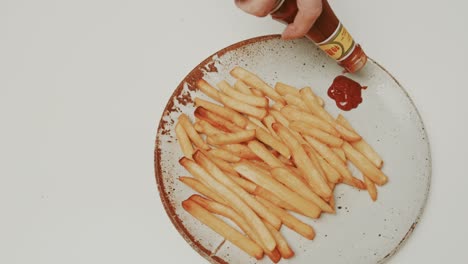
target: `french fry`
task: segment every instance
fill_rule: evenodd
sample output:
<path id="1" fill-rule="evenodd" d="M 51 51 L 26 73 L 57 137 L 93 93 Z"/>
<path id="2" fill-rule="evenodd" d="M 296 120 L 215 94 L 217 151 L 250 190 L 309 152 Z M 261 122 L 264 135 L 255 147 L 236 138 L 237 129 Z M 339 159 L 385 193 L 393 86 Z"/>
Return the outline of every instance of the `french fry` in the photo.
<path id="1" fill-rule="evenodd" d="M 257 187 L 257 185 L 239 176 L 233 174 L 227 173 L 226 174 L 231 177 L 234 182 L 235 182 L 240 186 L 246 191 L 252 194 L 254 193 Z"/>
<path id="2" fill-rule="evenodd" d="M 351 142 L 351 145 L 362 154 L 372 162 L 376 167 L 380 169 L 381 168 L 383 164 L 383 160 L 382 159 L 376 151 L 363 139 L 361 139 L 361 140 L 353 142 Z M 341 125 L 348 129 L 357 133 L 353 128 L 349 122 L 345 118 L 345 117 L 340 114 L 337 118 L 337 122 Z"/>
<path id="3" fill-rule="evenodd" d="M 175 130 L 176 136 L 182 151 L 186 157 L 191 159 L 194 151 L 192 144 L 186 132 L 180 123 L 177 123 L 175 127 Z"/>
<path id="4" fill-rule="evenodd" d="M 241 157 L 241 158 L 250 160 L 255 159 L 259 159 L 259 157 L 254 153 L 246 146 L 241 144 L 226 144 L 219 147 L 228 151 L 229 151 L 237 156 Z"/>
<path id="5" fill-rule="evenodd" d="M 281 112 L 274 110 L 270 110 L 270 113 L 278 123 L 282 124 L 283 126 L 287 128 L 297 141 L 298 141 L 302 144 L 306 143 L 306 142 L 298 132 L 293 130 L 289 128 L 289 121 Z"/>
<path id="6" fill-rule="evenodd" d="M 297 97 L 291 94 L 286 94 L 285 96 L 284 94 L 284 99 L 285 99 L 288 105 L 292 105 L 297 107 L 301 110 L 306 112 L 310 112 L 310 111 L 307 106 L 302 100 L 300 97 Z"/>
<path id="7" fill-rule="evenodd" d="M 286 105 L 284 104 L 279 102 L 275 102 L 271 107 L 271 109 L 278 111 L 282 111 L 280 110 Z"/>
<path id="8" fill-rule="evenodd" d="M 242 159 L 240 157 L 226 150 L 218 148 L 219 149 L 212 149 L 208 151 L 211 155 L 224 160 L 228 162 L 238 162 Z"/>
<path id="9" fill-rule="evenodd" d="M 300 92 L 302 89 L 310 89 L 310 93 L 318 104 L 323 107 L 324 103 L 323 99 L 314 93 L 310 87 L 303 87 L 303 88 L 299 90 L 299 95 L 300 94 L 298 97 L 302 97 L 301 93 Z"/>
<path id="10" fill-rule="evenodd" d="M 367 176 L 363 175 L 364 177 L 364 182 L 366 186 L 366 188 L 370 196 L 373 201 L 376 201 L 377 199 L 378 194 L 377 189 L 374 182 L 371 181 Z"/>
<path id="11" fill-rule="evenodd" d="M 320 163 L 318 158 L 319 154 L 310 146 L 308 144 L 304 144 L 302 145 L 308 156 L 324 181 L 327 182 L 328 180 L 326 177 L 325 173 Z"/>
<path id="12" fill-rule="evenodd" d="M 179 117 L 179 124 L 182 126 L 188 137 L 194 144 L 196 146 L 201 149 L 207 150 L 209 147 L 203 140 L 199 134 L 197 132 L 193 126 L 189 119 L 185 114 L 181 114 Z"/>
<path id="13" fill-rule="evenodd" d="M 207 210 L 202 207 L 195 202 L 190 200 L 186 200 L 182 203 L 182 207 L 189 213 L 201 222 L 206 225 L 232 243 L 238 247 L 251 256 L 255 257 L 257 259 L 261 259 L 263 256 L 263 251 L 261 247 L 251 240 L 230 226 L 220 219 L 213 215 Z"/>
<path id="14" fill-rule="evenodd" d="M 287 84 L 281 82 L 277 82 L 275 86 L 275 91 L 276 89 L 277 93 L 283 96 L 290 94 L 295 96 L 300 97 L 300 94 L 298 89 L 294 87 Z"/>
<path id="15" fill-rule="evenodd" d="M 230 206 L 232 208 L 243 217 L 260 238 L 264 246 L 271 251 L 276 247 L 276 242 L 262 221 L 252 209 L 236 194 L 227 187 L 220 183 L 216 180 L 198 164 L 191 160 L 186 158 L 183 158 L 178 162 L 189 171 L 195 178 L 199 179 L 224 199 Z"/>
<path id="16" fill-rule="evenodd" d="M 319 117 L 323 120 L 327 122 L 331 125 L 340 133 L 342 137 L 348 141 L 356 141 L 362 138 L 356 133 L 348 129 L 337 123 L 333 117 L 322 107 L 318 103 L 317 101 L 313 99 L 313 94 L 309 86 L 308 88 L 303 88 L 300 92 L 307 106 L 313 114 Z"/>
<path id="17" fill-rule="evenodd" d="M 337 136 L 339 136 L 338 132 L 334 129 L 334 127 L 325 121 L 309 113 L 302 111 L 290 106 L 286 106 L 281 109 L 281 114 L 282 114 L 290 120 L 293 121 L 301 121 L 309 124 L 330 134 Z"/>
<path id="18" fill-rule="evenodd" d="M 226 119 L 240 127 L 244 129 L 247 124 L 247 122 L 246 118 L 237 112 L 229 108 L 218 105 L 202 99 L 200 98 L 195 98 L 195 105 L 201 107 L 202 107 L 214 113 L 215 113 L 225 119 Z M 222 102 L 222 99 L 220 95 L 220 93 L 217 94 Z"/>
<path id="19" fill-rule="evenodd" d="M 274 178 L 283 184 L 290 189 L 293 190 L 306 199 L 310 201 L 316 205 L 325 212 L 329 213 L 333 213 L 335 212 L 333 208 L 323 200 L 309 188 L 300 180 L 287 169 L 285 168 L 275 168 L 271 171 Z"/>
<path id="20" fill-rule="evenodd" d="M 223 173 L 208 157 L 204 155 L 200 152 L 196 152 L 193 157 L 198 164 L 210 174 L 218 181 L 222 184 L 227 187 L 240 197 L 249 207 L 261 217 L 277 228 L 281 227 L 281 223 L 280 219 L 267 210 L 264 206 L 259 203 L 246 191 L 232 180 L 232 178 Z"/>
<path id="21" fill-rule="evenodd" d="M 318 169 L 314 166 L 312 162 L 299 142 L 295 140 L 291 133 L 283 126 L 281 124 L 275 123 L 272 127 L 288 146 L 292 152 L 292 156 L 295 164 L 300 169 L 306 180 L 308 184 L 316 194 L 326 199 L 331 196 L 331 191 L 327 185 L 326 182 Z"/>
<path id="22" fill-rule="evenodd" d="M 268 128 L 258 119 L 254 117 L 250 116 L 248 116 L 249 121 L 255 125 L 256 125 L 256 127 L 252 129 L 260 128 L 265 129 L 267 132 L 268 130 Z"/>
<path id="23" fill-rule="evenodd" d="M 182 176 L 180 177 L 179 178 L 179 182 L 180 181 L 192 189 L 201 194 L 219 203 L 226 205 L 226 201 L 216 193 L 210 189 L 204 184 L 198 180 L 194 178 L 190 177 Z"/>
<path id="24" fill-rule="evenodd" d="M 207 82 L 203 79 L 200 79 L 196 84 L 198 89 L 200 90 L 209 97 L 219 102 L 220 102 L 220 100 L 218 94 L 218 90 L 212 86 Z"/>
<path id="25" fill-rule="evenodd" d="M 267 115 L 263 120 L 263 122 L 268 129 L 268 130 L 272 136 L 273 136 L 277 139 L 280 139 L 278 135 L 276 133 L 272 128 L 272 124 L 276 122 L 275 118 L 271 115 Z"/>
<path id="26" fill-rule="evenodd" d="M 277 151 L 283 156 L 288 159 L 290 158 L 291 154 L 287 146 L 282 142 L 271 135 L 265 130 L 261 128 L 257 128 L 259 129 L 256 129 L 256 138 L 260 141 L 269 146 L 273 149 Z"/>
<path id="27" fill-rule="evenodd" d="M 387 176 L 363 155 L 352 147 L 349 143 L 345 142 L 343 145 L 343 149 L 345 152 L 347 158 L 365 175 L 375 183 L 380 186 L 385 184 L 388 180 Z"/>
<path id="28" fill-rule="evenodd" d="M 256 196 L 256 198 L 270 210 L 280 218 L 284 225 L 306 238 L 310 240 L 314 239 L 315 235 L 314 229 L 310 226 L 304 223 L 284 210 L 278 207 L 262 197 Z"/>
<path id="29" fill-rule="evenodd" d="M 195 121 L 194 127 L 196 131 L 202 134 L 208 135 L 218 134 L 222 134 L 226 132 L 212 125 L 208 122 L 202 119 L 201 119 L 196 122 Z"/>
<path id="30" fill-rule="evenodd" d="M 220 100 L 221 100 L 224 105 L 237 111 L 241 113 L 242 113 L 253 116 L 257 118 L 262 119 L 267 115 L 267 111 L 263 108 L 258 108 L 254 106 L 245 103 L 231 97 L 223 93 L 219 93 Z"/>
<path id="31" fill-rule="evenodd" d="M 318 155 L 317 154 L 319 162 L 326 176 L 328 181 L 334 183 L 339 183 L 342 181 L 342 177 L 341 176 L 336 169 L 329 164 L 322 156 Z"/>
<path id="32" fill-rule="evenodd" d="M 286 202 L 294 207 L 298 210 L 303 214 L 312 218 L 318 218 L 321 212 L 320 208 L 313 204 L 309 202 L 305 199 L 296 193 L 292 191 L 274 179 L 269 175 L 264 174 L 245 162 L 241 162 L 234 165 L 234 169 L 240 174 L 251 181 L 276 194 L 280 196 Z"/>
<path id="33" fill-rule="evenodd" d="M 364 189 L 365 187 L 364 183 L 358 179 L 354 178 L 349 170 L 339 157 L 329 147 L 315 139 L 311 137 L 306 136 L 305 138 L 314 149 L 337 171 L 338 171 L 343 178 L 343 182 L 347 183 L 360 189 Z M 347 143 L 345 142 L 343 146 Z"/>
<path id="34" fill-rule="evenodd" d="M 233 168 L 230 163 L 226 162 L 226 161 L 215 156 L 207 151 L 201 150 L 200 150 L 203 154 L 207 156 L 223 171 L 228 173 L 239 177 L 239 176 L 235 170 Z"/>
<path id="35" fill-rule="evenodd" d="M 290 161 L 292 160 L 288 159 L 285 157 L 281 155 L 278 157 L 282 163 L 288 166 L 293 166 L 294 164 Z"/>
<path id="36" fill-rule="evenodd" d="M 254 88 L 259 90 L 264 93 L 269 97 L 274 100 L 283 103 L 285 103 L 283 98 L 271 87 L 262 80 L 259 77 L 243 68 L 242 68 L 238 66 L 233 68 L 230 72 L 231 75 L 236 78 L 241 80 L 247 84 L 248 85 Z"/>
<path id="37" fill-rule="evenodd" d="M 235 90 L 236 89 L 240 92 L 247 95 L 253 95 L 253 93 L 251 91 L 249 86 L 242 81 L 237 79 L 234 85 Z"/>
<path id="38" fill-rule="evenodd" d="M 339 147 L 343 144 L 343 140 L 340 138 L 331 134 L 330 134 L 307 123 L 299 121 L 292 121 L 289 126 L 291 129 L 296 131 L 304 135 L 306 135 L 311 136 L 328 145 L 332 147 Z"/>
<path id="39" fill-rule="evenodd" d="M 266 224 L 266 225 L 269 230 L 272 234 L 277 244 L 277 248 L 284 259 L 288 259 L 293 257 L 295 253 L 294 253 L 285 239 L 280 232 L 273 227 L 267 223 Z"/>
<path id="40" fill-rule="evenodd" d="M 331 148 L 333 152 L 334 151 L 340 159 L 344 162 L 348 161 L 347 160 L 344 152 L 341 148 L 337 148 L 333 147 Z"/>
<path id="41" fill-rule="evenodd" d="M 231 133 L 215 134 L 208 136 L 212 140 L 211 142 L 216 145 L 234 144 L 249 141 L 255 138 L 255 130 L 245 130 L 243 131 Z"/>
<path id="42" fill-rule="evenodd" d="M 232 221 L 251 239 L 259 246 L 264 250 L 265 254 L 269 256 L 271 260 L 275 263 L 277 263 L 281 257 L 276 254 L 276 249 L 272 252 L 264 248 L 259 237 L 250 227 L 245 220 L 234 211 L 230 208 L 214 201 L 208 200 L 201 196 L 197 195 L 193 195 L 188 199 L 195 202 L 210 212 L 214 214 L 220 215 L 226 217 Z M 265 223 L 270 231 L 271 225 Z M 276 236 L 272 233 L 273 237 L 277 240 Z"/>
<path id="43" fill-rule="evenodd" d="M 282 162 L 269 151 L 263 144 L 258 141 L 254 140 L 255 141 L 251 141 L 248 143 L 248 147 L 259 157 L 266 163 L 272 167 L 280 167 L 284 166 Z"/>
<path id="44" fill-rule="evenodd" d="M 251 93 L 256 96 L 263 97 L 265 97 L 265 94 L 259 90 L 254 88 L 250 88 Z"/>
<path id="45" fill-rule="evenodd" d="M 214 127 L 224 131 L 227 132 L 236 132 L 243 131 L 244 129 L 227 120 L 220 116 L 202 107 L 197 107 L 194 113 L 195 117 L 196 117 L 201 120 L 203 120 L 209 123 Z"/>
<path id="46" fill-rule="evenodd" d="M 257 186 L 253 194 L 257 196 L 261 197 L 269 201 L 277 206 L 286 210 L 293 211 L 299 213 L 297 209 L 291 205 L 284 201 L 276 195 L 266 189 L 262 187 L 257 185 Z"/>
<path id="47" fill-rule="evenodd" d="M 271 168 L 269 165 L 260 159 L 258 160 L 249 160 L 248 162 L 253 166 L 260 170 L 266 172 L 264 173 L 268 173 Z"/>
<path id="48" fill-rule="evenodd" d="M 227 82 L 223 80 L 217 84 L 218 88 L 224 93 L 229 96 L 239 101 L 252 106 L 257 107 L 262 107 L 264 108 L 268 106 L 268 102 L 267 98 L 253 95 L 248 95 L 237 91 L 233 88 Z"/>

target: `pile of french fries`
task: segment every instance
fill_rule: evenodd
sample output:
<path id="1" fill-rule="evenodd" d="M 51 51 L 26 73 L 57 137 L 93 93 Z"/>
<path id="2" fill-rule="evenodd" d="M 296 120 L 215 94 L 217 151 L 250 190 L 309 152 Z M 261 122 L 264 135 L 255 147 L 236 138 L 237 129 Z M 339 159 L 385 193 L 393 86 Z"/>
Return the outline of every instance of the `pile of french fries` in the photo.
<path id="1" fill-rule="evenodd" d="M 284 225 L 311 241 L 315 236 L 315 230 L 289 212 L 293 212 L 315 219 L 319 218 L 322 212 L 335 214 L 335 205 L 333 192 L 337 184 L 342 183 L 361 189 L 367 189 L 372 201 L 377 199 L 376 185 L 381 186 L 388 181 L 387 176 L 380 170 L 384 162 L 368 143 L 359 135 L 341 114 L 335 119 L 325 110 L 323 100 L 308 87 L 300 89 L 278 82 L 274 89 L 254 74 L 241 67 L 236 67 L 229 73 L 237 79 L 233 86 L 224 80 L 217 84 L 218 90 L 203 79 L 197 82 L 197 87 L 209 97 L 220 104 L 199 98 L 195 99 L 195 123 L 191 122 L 185 114 L 180 115 L 175 131 L 184 156 L 179 162 L 194 177 L 182 177 L 178 179 L 198 193 L 182 202 L 183 208 L 190 214 L 251 256 L 260 259 L 266 254 L 275 264 L 282 258 L 287 259 L 294 256 L 294 252 L 280 232 L 280 228 Z M 354 177 L 347 166 L 348 160 L 362 172 L 363 180 Z M 216 215 L 231 219 L 240 229 L 235 229 Z"/>

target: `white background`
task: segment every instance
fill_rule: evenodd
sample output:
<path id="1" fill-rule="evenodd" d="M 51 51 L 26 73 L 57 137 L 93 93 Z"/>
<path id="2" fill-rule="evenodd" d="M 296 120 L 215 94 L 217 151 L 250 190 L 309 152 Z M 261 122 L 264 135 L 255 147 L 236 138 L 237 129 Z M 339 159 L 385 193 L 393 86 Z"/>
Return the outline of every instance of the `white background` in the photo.
<path id="1" fill-rule="evenodd" d="M 142 0 L 0 0 L 0 263 L 33 263 L 42 264 L 69 263 L 207 263 L 179 235 L 165 214 L 156 189 L 153 167 L 153 149 L 157 124 L 167 100 L 182 78 L 202 60 L 219 49 L 246 38 L 280 32 L 283 26 L 267 18 L 261 19 L 249 16 L 236 9 L 232 0 L 176 1 Z M 468 93 L 468 41 L 467 1 L 333 0 L 332 5 L 341 20 L 370 56 L 386 67 L 406 88 L 420 110 L 429 134 L 433 158 L 433 175 L 431 192 L 423 219 L 406 245 L 389 263 L 407 264 L 420 263 L 467 263 L 466 244 L 468 217 L 466 191 L 468 184 L 467 161 L 468 108 L 465 104 Z"/>

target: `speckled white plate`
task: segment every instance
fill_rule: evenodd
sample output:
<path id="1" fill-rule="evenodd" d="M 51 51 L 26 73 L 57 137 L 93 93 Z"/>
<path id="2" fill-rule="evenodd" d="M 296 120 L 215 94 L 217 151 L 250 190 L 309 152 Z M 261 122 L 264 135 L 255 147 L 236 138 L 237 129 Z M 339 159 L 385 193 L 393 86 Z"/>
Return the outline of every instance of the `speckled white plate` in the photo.
<path id="1" fill-rule="evenodd" d="M 359 191 L 343 185 L 338 186 L 335 192 L 337 211 L 336 215 L 323 215 L 319 220 L 302 219 L 314 227 L 318 236 L 311 242 L 283 227 L 282 232 L 296 253 L 295 257 L 283 262 L 296 263 L 372 264 L 385 262 L 402 244 L 412 232 L 422 213 L 430 186 L 431 165 L 429 144 L 421 117 L 408 95 L 398 82 L 383 68 L 371 59 L 362 71 L 351 77 L 369 88 L 363 92 L 363 102 L 357 109 L 343 113 L 358 131 L 381 155 L 385 162 L 383 170 L 389 177 L 389 183 L 379 190 L 378 202 L 372 202 L 366 191 Z M 181 202 L 194 192 L 178 181 L 177 177 L 189 174 L 178 163 L 179 158 L 183 155 L 175 139 L 174 122 L 182 112 L 193 118 L 194 106 L 191 100 L 197 96 L 207 98 L 193 87 L 193 83 L 202 77 L 213 83 L 226 78 L 232 81 L 228 73 L 233 66 L 239 65 L 256 73 L 272 86 L 277 80 L 299 87 L 310 86 L 326 101 L 326 109 L 335 116 L 341 112 L 327 96 L 326 92 L 334 77 L 340 74 L 342 69 L 329 59 L 308 40 L 284 41 L 277 36 L 265 36 L 244 41 L 223 49 L 200 64 L 183 80 L 170 99 L 161 119 L 157 135 L 155 155 L 155 170 L 160 196 L 170 218 L 179 232 L 191 246 L 212 263 L 270 263 L 268 257 L 259 262 L 248 256 L 192 217 L 182 209 Z M 360 174 L 354 169 L 355 176 Z"/>

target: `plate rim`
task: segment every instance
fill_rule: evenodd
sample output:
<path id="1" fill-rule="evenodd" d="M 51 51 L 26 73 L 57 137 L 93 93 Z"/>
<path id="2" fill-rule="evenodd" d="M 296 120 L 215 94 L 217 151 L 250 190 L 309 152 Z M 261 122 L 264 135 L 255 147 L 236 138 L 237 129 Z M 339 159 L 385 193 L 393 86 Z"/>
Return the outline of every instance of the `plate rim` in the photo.
<path id="1" fill-rule="evenodd" d="M 156 183 L 160 198 L 167 215 L 178 232 L 184 239 L 194 250 L 211 263 L 216 264 L 227 264 L 228 262 L 215 255 L 220 247 L 218 246 L 213 253 L 201 245 L 187 230 L 180 219 L 175 212 L 175 210 L 165 192 L 160 163 L 161 152 L 160 147 L 160 139 L 159 135 L 161 130 L 164 129 L 165 124 L 163 120 L 167 113 L 173 108 L 174 102 L 173 98 L 177 96 L 183 89 L 185 84 L 189 82 L 188 88 L 193 90 L 194 79 L 202 74 L 206 65 L 213 60 L 214 56 L 219 57 L 228 52 L 250 44 L 282 37 L 280 34 L 269 34 L 246 39 L 230 45 L 210 55 L 191 70 L 182 80 L 171 95 L 161 115 L 156 132 L 155 146 L 154 151 L 154 166 Z M 420 122 L 428 149 L 428 182 L 424 200 L 416 218 L 405 235 L 395 248 L 375 264 L 381 264 L 386 262 L 400 250 L 402 246 L 406 243 L 423 216 L 429 198 L 432 181 L 432 154 L 429 137 L 422 117 L 416 105 L 408 92 L 398 80 L 384 67 L 372 58 L 368 57 L 369 60 L 385 72 L 393 80 L 408 99 L 415 110 Z"/>

